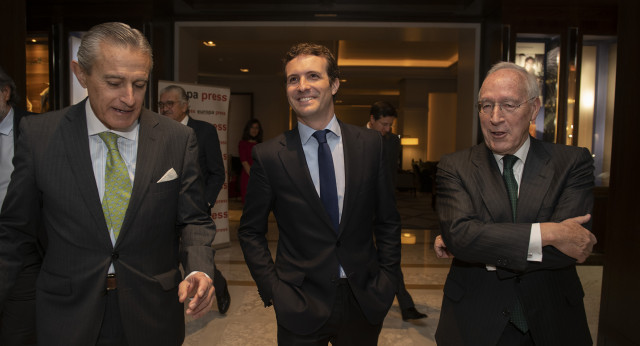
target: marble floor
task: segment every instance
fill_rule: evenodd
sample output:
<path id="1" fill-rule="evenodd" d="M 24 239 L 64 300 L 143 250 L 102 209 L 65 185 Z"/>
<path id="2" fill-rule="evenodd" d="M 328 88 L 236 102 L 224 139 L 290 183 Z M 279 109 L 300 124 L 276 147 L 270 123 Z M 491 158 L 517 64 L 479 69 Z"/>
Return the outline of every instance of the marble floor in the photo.
<path id="1" fill-rule="evenodd" d="M 439 316 L 442 297 L 442 290 L 451 260 L 437 258 L 432 248 L 432 241 L 438 233 L 432 210 L 430 210 L 430 196 L 415 196 L 398 194 L 398 204 L 403 220 L 403 225 L 426 228 L 403 228 L 407 239 L 415 237 L 415 244 L 402 244 L 402 268 L 407 289 L 411 294 L 419 311 L 429 314 L 427 319 L 406 322 L 402 320 L 397 301 L 394 302 L 384 322 L 378 345 L 401 346 L 419 345 L 424 346 L 435 345 L 434 336 Z M 229 311 L 224 315 L 218 314 L 215 302 L 211 312 L 196 321 L 187 317 L 185 346 L 216 345 L 222 346 L 231 345 L 276 345 L 276 323 L 273 308 L 264 308 L 245 263 L 237 238 L 237 229 L 242 211 L 240 202 L 230 201 L 230 242 L 227 247 L 218 249 L 216 255 L 216 264 L 228 280 L 231 302 Z M 602 265 L 586 265 L 577 267 L 585 292 L 585 306 L 593 340 L 596 340 L 602 275 Z M 268 238 L 274 254 L 277 238 L 277 231 L 275 220 L 271 219 Z"/>

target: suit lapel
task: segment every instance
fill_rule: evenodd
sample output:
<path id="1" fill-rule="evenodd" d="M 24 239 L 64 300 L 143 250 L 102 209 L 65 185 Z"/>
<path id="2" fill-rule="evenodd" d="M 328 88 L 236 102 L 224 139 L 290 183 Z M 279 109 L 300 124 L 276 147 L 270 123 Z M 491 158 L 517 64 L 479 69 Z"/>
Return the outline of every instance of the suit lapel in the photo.
<path id="1" fill-rule="evenodd" d="M 364 146 L 361 138 L 358 132 L 351 131 L 349 127 L 339 122 L 341 127 L 344 157 L 345 177 L 345 190 L 339 236 L 345 228 L 342 226 L 347 224 L 347 218 L 355 213 L 352 210 L 357 203 L 356 199 L 363 180 L 362 174 L 364 173 L 364 169 L 357 169 L 361 166 L 364 155 Z"/>
<path id="2" fill-rule="evenodd" d="M 151 181 L 153 174 L 153 168 L 156 167 L 156 159 L 162 156 L 160 152 L 161 148 L 155 144 L 158 135 L 156 127 L 159 122 L 155 119 L 150 111 L 144 109 L 141 114 L 139 122 L 138 145 L 137 152 L 135 176 L 130 200 L 116 244 L 117 245 L 122 242 L 142 203 L 150 185 L 155 182 Z"/>
<path id="3" fill-rule="evenodd" d="M 511 207 L 505 185 L 496 162 L 491 152 L 483 143 L 472 148 L 471 160 L 477 168 L 474 174 L 474 182 L 480 189 L 483 201 L 491 216 L 491 219 L 495 222 L 505 222 L 512 221 Z"/>
<path id="4" fill-rule="evenodd" d="M 289 177 L 289 179 L 300 192 L 307 202 L 320 218 L 325 222 L 328 227 L 333 228 L 331 220 L 326 212 L 319 196 L 312 181 L 306 161 L 298 129 L 296 128 L 284 133 L 285 138 L 281 149 L 278 154 L 283 166 Z"/>
<path id="5" fill-rule="evenodd" d="M 103 212 L 92 164 L 89 143 L 85 108 L 86 100 L 70 107 L 65 117 L 67 121 L 61 125 L 61 132 L 67 158 L 81 195 L 98 228 L 98 232 L 101 239 L 105 245 L 112 246 Z"/>
<path id="6" fill-rule="evenodd" d="M 551 163 L 549 164 L 551 157 L 538 140 L 531 138 L 531 144 L 523 172 L 519 195 L 517 212 L 517 220 L 521 222 L 527 222 L 536 219 L 546 193 L 554 176 Z"/>

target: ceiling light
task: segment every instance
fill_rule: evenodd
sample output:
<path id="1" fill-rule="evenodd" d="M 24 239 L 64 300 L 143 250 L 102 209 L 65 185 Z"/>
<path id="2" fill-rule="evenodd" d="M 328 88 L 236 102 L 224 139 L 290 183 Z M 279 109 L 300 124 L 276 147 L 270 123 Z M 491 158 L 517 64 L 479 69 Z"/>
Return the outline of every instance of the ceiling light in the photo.
<path id="1" fill-rule="evenodd" d="M 217 45 L 212 41 L 203 41 L 203 44 L 206 46 L 210 47 L 214 47 Z"/>
<path id="2" fill-rule="evenodd" d="M 35 39 L 31 39 L 32 42 L 35 43 L 38 41 Z"/>
<path id="3" fill-rule="evenodd" d="M 347 79 L 340 79 L 341 84 L 342 83 L 346 83 L 347 81 Z"/>
<path id="4" fill-rule="evenodd" d="M 249 69 L 245 68 L 240 68 L 240 71 L 244 73 L 248 73 L 249 71 Z"/>

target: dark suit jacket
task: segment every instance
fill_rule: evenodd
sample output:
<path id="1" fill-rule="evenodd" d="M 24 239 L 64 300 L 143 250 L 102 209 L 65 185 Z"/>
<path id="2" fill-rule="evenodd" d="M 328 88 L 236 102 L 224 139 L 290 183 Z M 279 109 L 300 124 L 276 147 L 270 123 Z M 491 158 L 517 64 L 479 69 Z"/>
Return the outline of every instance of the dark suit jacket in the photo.
<path id="1" fill-rule="evenodd" d="M 213 276 L 213 251 L 210 246 L 215 234 L 215 227 L 206 212 L 197 157 L 197 143 L 192 129 L 144 109 L 139 120 L 138 154 L 132 194 L 122 227 L 114 247 L 110 240 L 93 172 L 89 149 L 85 109 L 85 101 L 66 109 L 42 115 L 24 118 L 14 161 L 15 168 L 0 219 L 0 303 L 6 296 L 7 286 L 14 280 L 21 267 L 20 250 L 37 242 L 37 232 L 31 220 L 40 218 L 49 240 L 38 281 L 36 297 L 38 340 L 49 345 L 91 345 L 97 340 L 105 307 L 106 277 L 110 262 L 114 264 L 118 282 L 117 291 L 123 325 L 130 345 L 180 345 L 184 337 L 184 306 L 177 301 L 177 289 L 182 277 L 178 265 L 182 264 L 186 272 L 198 270 Z M 157 183 L 171 167 L 176 171 L 178 178 L 168 182 Z"/>
<path id="2" fill-rule="evenodd" d="M 389 170 L 393 188 L 395 189 L 397 180 L 397 176 L 399 164 L 400 142 L 400 138 L 396 134 L 390 133 L 385 136 L 383 136 L 384 148 L 386 155 L 387 165 Z"/>
<path id="3" fill-rule="evenodd" d="M 212 124 L 189 117 L 187 125 L 195 131 L 199 148 L 198 159 L 204 179 L 205 187 L 205 200 L 212 206 L 214 205 L 225 180 L 225 170 L 221 152 L 220 145 L 216 128 Z"/>
<path id="4" fill-rule="evenodd" d="M 522 304 L 534 341 L 539 345 L 590 345 L 591 341 L 583 304 L 584 293 L 575 268 L 575 261 L 551 246 L 543 247 L 543 262 L 527 262 L 527 256 L 531 224 L 539 222 L 557 222 L 591 212 L 593 202 L 593 161 L 587 149 L 546 143 L 532 138 L 522 177 L 517 208 L 517 223 L 513 223 L 507 191 L 495 159 L 484 143 L 463 151 L 442 157 L 437 170 L 438 210 L 444 242 L 455 256 L 445 284 L 440 320 L 436 334 L 438 345 L 495 345 L 509 320 L 509 313 L 518 298 Z M 497 265 L 498 271 L 487 271 L 485 264 Z"/>
<path id="5" fill-rule="evenodd" d="M 382 323 L 395 295 L 400 261 L 400 222 L 384 159 L 381 138 L 376 132 L 340 122 L 344 152 L 346 187 L 341 221 L 337 235 L 312 182 L 297 127 L 267 142 L 255 146 L 252 153 L 253 161 L 247 195 L 238 235 L 247 264 L 265 304 L 273 303 L 279 324 L 297 334 L 310 334 L 322 326 L 330 315 L 336 295 L 336 282 L 339 278 L 339 264 L 343 266 L 353 292 L 365 316 L 372 324 Z M 268 215 L 272 210 L 277 221 L 280 236 L 274 265 L 266 238 Z"/>

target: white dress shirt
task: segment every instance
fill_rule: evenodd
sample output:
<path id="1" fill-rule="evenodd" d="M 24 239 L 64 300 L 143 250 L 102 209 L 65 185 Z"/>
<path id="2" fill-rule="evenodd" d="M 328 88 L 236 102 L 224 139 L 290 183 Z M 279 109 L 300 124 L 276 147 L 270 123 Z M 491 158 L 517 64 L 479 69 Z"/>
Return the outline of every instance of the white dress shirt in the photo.
<path id="1" fill-rule="evenodd" d="M 1 207 L 6 196 L 8 186 L 10 181 L 13 168 L 12 160 L 14 155 L 14 135 L 13 131 L 14 125 L 14 112 L 13 108 L 12 107 L 1 122 L 0 120 L 0 207 Z"/>

